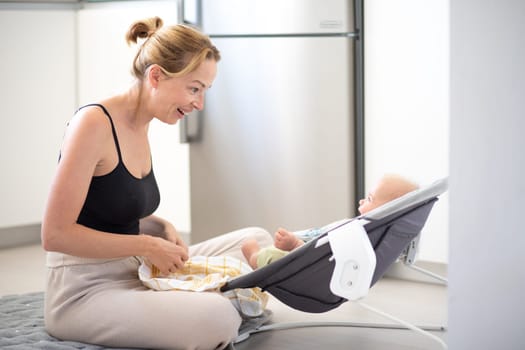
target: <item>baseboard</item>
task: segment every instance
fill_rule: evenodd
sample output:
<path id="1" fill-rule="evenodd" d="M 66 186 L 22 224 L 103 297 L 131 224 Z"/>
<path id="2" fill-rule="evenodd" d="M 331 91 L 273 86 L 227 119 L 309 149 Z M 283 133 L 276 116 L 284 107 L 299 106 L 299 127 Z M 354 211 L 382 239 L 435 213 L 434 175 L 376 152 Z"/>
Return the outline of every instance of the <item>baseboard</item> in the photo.
<path id="1" fill-rule="evenodd" d="M 397 261 L 396 263 L 392 264 L 385 274 L 385 278 L 386 277 L 429 283 L 444 284 L 437 279 L 415 270 L 408 267 L 401 261 Z M 416 261 L 415 266 L 426 270 L 434 274 L 436 274 L 446 279 L 448 275 L 448 264 L 439 262 L 423 261 Z"/>
<path id="2" fill-rule="evenodd" d="M 32 244 L 36 244 L 41 242 L 40 234 L 41 230 L 41 223 L 32 224 L 10 227 L 4 228 L 0 228 L 0 249 Z"/>

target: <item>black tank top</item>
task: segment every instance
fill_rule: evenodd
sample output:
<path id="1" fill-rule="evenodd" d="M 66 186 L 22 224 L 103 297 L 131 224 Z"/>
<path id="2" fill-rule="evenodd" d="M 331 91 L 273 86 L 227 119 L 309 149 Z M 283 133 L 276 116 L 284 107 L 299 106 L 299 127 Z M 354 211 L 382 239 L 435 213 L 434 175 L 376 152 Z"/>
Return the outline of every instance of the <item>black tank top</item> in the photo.
<path id="1" fill-rule="evenodd" d="M 82 107 L 78 110 L 88 106 L 99 106 L 110 120 L 113 135 L 118 155 L 118 164 L 111 172 L 105 175 L 92 177 L 86 200 L 76 223 L 98 230 L 112 233 L 129 234 L 139 234 L 139 219 L 152 214 L 157 208 L 160 202 L 160 195 L 152 168 L 149 174 L 140 179 L 133 176 L 124 165 L 115 128 L 111 117 L 105 107 L 99 104 L 91 104 Z"/>

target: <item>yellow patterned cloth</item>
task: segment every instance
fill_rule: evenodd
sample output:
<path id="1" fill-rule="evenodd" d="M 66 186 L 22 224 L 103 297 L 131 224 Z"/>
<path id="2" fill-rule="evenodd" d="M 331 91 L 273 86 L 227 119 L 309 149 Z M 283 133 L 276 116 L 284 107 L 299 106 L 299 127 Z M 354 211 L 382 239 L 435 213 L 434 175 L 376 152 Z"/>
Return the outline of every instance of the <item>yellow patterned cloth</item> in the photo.
<path id="1" fill-rule="evenodd" d="M 175 290 L 201 292 L 220 292 L 220 288 L 228 281 L 233 278 L 253 271 L 250 266 L 238 259 L 232 257 L 226 256 L 204 257 L 206 256 L 194 256 L 189 259 L 182 268 L 166 276 L 161 276 L 157 268 L 144 262 L 139 267 L 139 277 L 143 284 L 148 287 L 155 290 Z M 236 289 L 221 293 L 230 300 L 242 316 L 247 317 L 256 317 L 262 314 L 266 306 L 268 299 L 268 295 L 260 290 L 260 288 L 251 288 L 247 289 Z"/>

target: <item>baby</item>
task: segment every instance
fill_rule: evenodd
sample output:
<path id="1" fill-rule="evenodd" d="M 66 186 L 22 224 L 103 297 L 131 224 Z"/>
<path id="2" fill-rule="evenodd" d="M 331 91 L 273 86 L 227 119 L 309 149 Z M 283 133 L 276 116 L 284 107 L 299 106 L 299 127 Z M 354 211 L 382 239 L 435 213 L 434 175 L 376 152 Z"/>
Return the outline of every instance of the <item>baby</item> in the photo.
<path id="1" fill-rule="evenodd" d="M 280 227 L 274 235 L 274 245 L 269 247 L 260 248 L 256 240 L 252 239 L 245 241 L 242 245 L 242 251 L 250 266 L 255 269 L 266 265 L 284 256 L 293 250 L 303 245 L 304 239 L 311 240 L 325 231 L 322 229 L 315 229 L 302 231 L 293 233 Z M 368 195 L 359 201 L 359 205 L 358 210 L 360 214 L 366 213 L 384 204 L 418 188 L 416 184 L 398 175 L 389 174 L 383 176 Z"/>

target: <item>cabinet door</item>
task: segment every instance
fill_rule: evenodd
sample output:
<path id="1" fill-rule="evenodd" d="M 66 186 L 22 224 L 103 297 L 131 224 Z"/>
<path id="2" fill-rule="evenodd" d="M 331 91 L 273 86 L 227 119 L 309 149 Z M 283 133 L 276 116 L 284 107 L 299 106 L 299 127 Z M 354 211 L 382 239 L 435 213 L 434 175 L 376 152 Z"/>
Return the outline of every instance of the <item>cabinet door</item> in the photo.
<path id="1" fill-rule="evenodd" d="M 34 234 L 26 232 L 25 227 L 32 228 L 41 221 L 53 175 L 55 171 L 66 122 L 70 119 L 75 107 L 75 11 L 66 7 L 59 9 L 43 9 L 31 4 L 0 4 L 0 31 L 3 35 L 3 39 L 0 43 L 1 60 L 0 69 L 0 93 L 1 97 L 0 112 L 2 123 L 0 130 L 0 162 L 3 166 L 0 187 L 0 229 L 16 227 L 12 234 L 6 231 L 0 232 L 0 246 L 31 242 L 39 242 L 40 238 L 36 229 Z"/>

